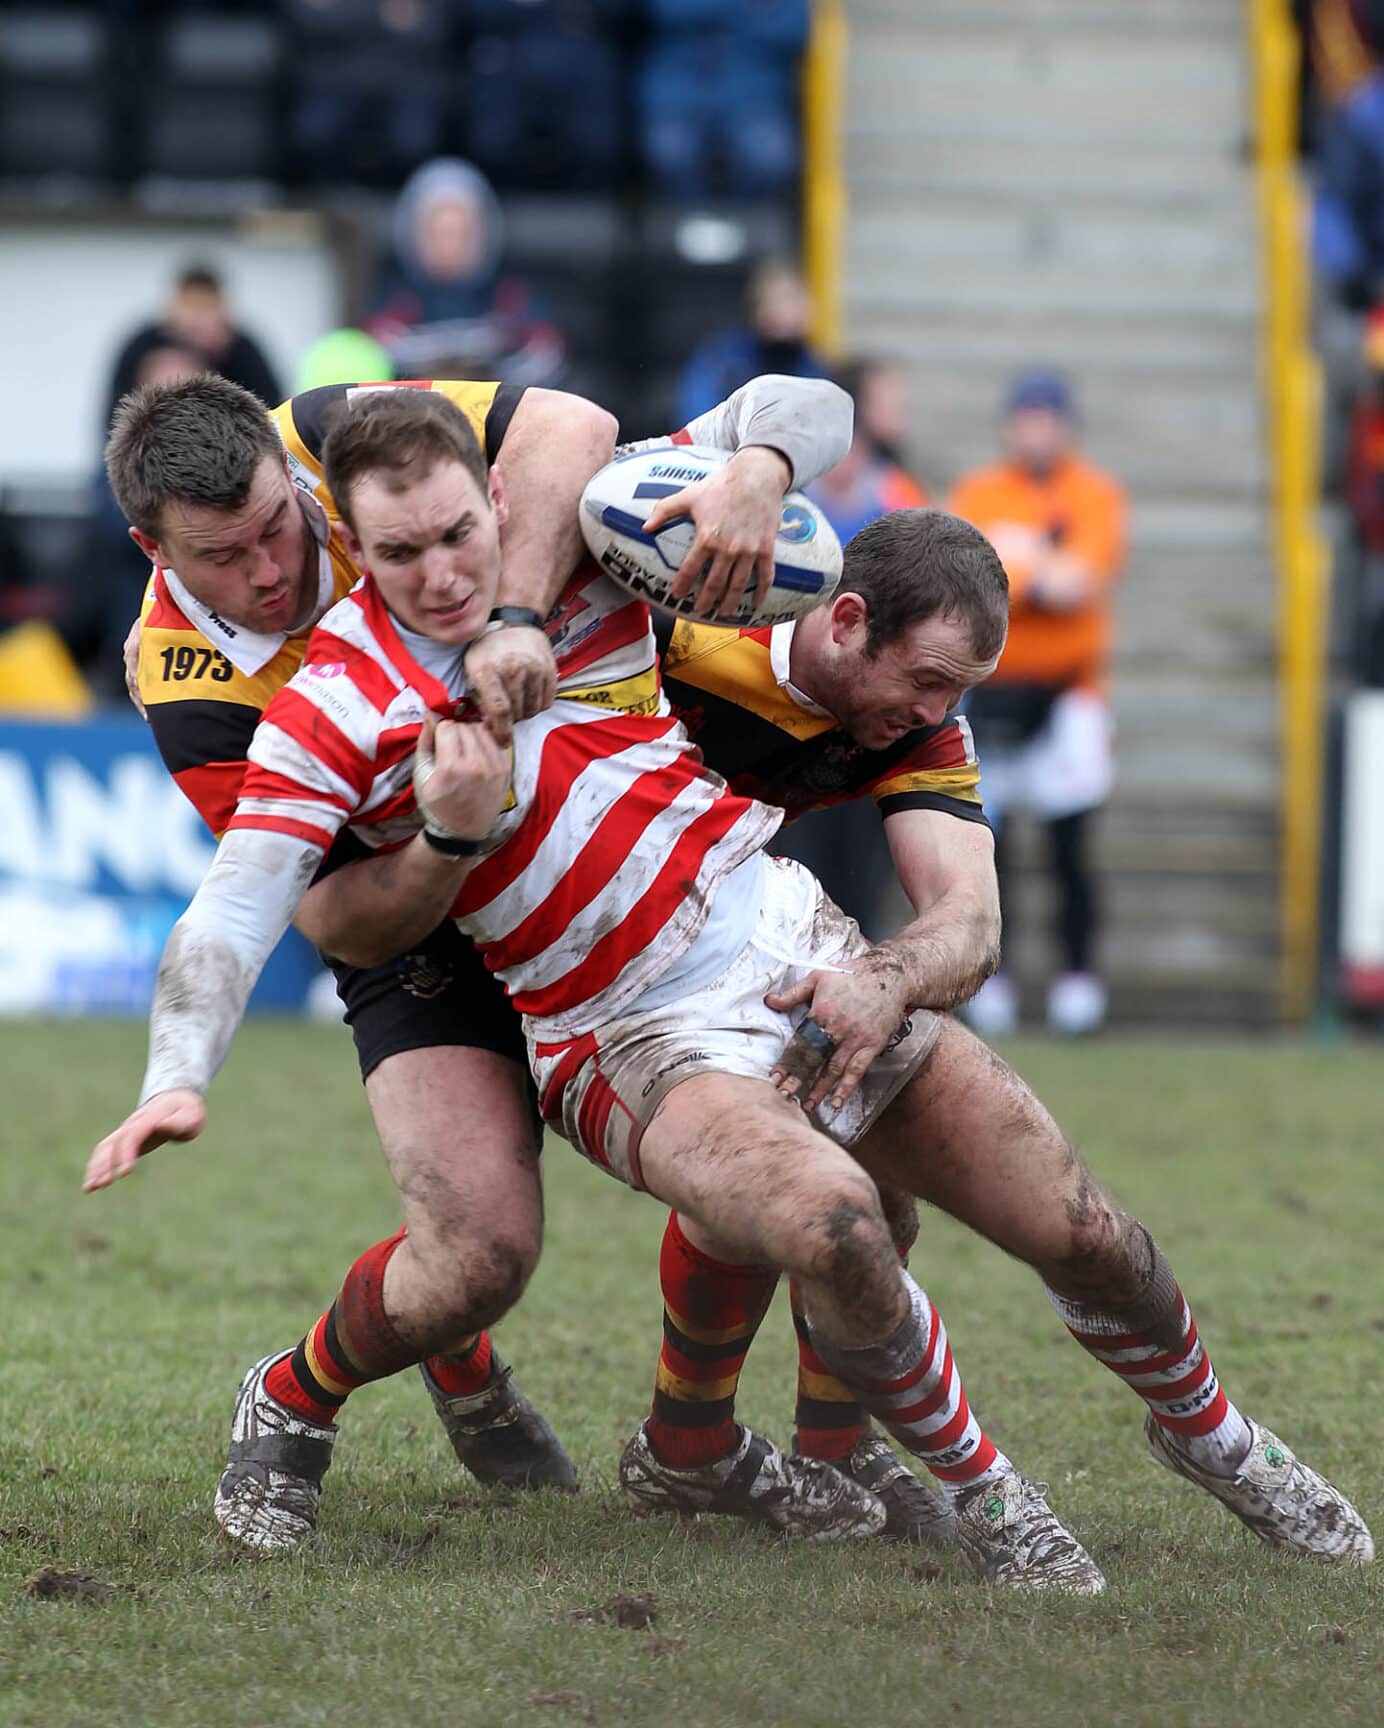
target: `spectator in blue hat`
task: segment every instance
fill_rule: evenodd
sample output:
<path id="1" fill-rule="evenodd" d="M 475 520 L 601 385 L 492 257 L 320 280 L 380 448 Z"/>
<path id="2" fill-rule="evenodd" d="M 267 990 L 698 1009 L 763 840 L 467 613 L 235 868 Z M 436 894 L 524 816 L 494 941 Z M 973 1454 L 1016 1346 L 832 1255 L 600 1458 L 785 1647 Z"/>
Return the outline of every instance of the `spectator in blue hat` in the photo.
<path id="1" fill-rule="evenodd" d="M 981 529 L 999 552 L 1010 581 L 1009 637 L 995 674 L 969 699 L 968 712 L 980 758 L 986 810 L 994 824 L 1003 913 L 1006 965 L 1014 952 L 1017 925 L 1004 819 L 1014 809 L 1027 809 L 1042 825 L 1057 890 L 1055 939 L 1060 965 L 1046 996 L 1050 1029 L 1065 1034 L 1091 1033 L 1104 1023 L 1108 992 L 1098 969 L 1099 900 L 1089 852 L 1094 817 L 1112 784 L 1112 726 L 1107 688 L 1112 639 L 1111 598 L 1126 555 L 1127 499 L 1119 483 L 1084 458 L 1078 446 L 1076 406 L 1068 379 L 1050 368 L 1034 368 L 1016 378 L 1008 395 L 1002 460 L 959 479 L 948 507 Z M 1002 969 L 969 1006 L 972 1021 L 984 1036 L 1004 1035 L 1018 1024 L 1018 996 L 1011 973 Z"/>

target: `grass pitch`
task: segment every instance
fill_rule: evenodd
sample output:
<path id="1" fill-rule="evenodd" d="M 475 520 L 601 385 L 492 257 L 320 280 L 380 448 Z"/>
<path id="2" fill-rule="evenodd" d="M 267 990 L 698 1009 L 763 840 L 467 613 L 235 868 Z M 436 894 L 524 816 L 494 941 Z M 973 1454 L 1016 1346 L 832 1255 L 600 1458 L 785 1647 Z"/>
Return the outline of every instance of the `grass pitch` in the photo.
<path id="1" fill-rule="evenodd" d="M 88 1150 L 133 1097 L 143 1059 L 143 1029 L 122 1025 L 0 1027 L 0 1722 L 5 1728 L 468 1727 L 511 1723 L 839 1728 L 843 1722 L 1233 1728 L 1240 1723 L 1384 1723 L 1384 1569 L 1340 1575 L 1267 1553 L 1208 1500 L 1151 1465 L 1141 1446 L 1141 1405 L 1064 1337 L 1032 1277 L 943 1218 L 928 1214 L 913 1265 L 944 1311 L 972 1401 L 992 1435 L 1033 1476 L 1104 1566 L 1110 1589 L 1096 1602 L 1014 1600 L 971 1583 L 958 1562 L 878 1544 L 794 1548 L 729 1523 L 634 1522 L 613 1492 L 617 1450 L 646 1409 L 660 1329 L 655 1253 L 664 1215 L 553 1144 L 548 1159 L 549 1244 L 530 1293 L 501 1331 L 501 1348 L 564 1437 L 584 1476 L 577 1501 L 491 1497 L 461 1477 L 415 1376 L 364 1389 L 350 1401 L 313 1548 L 287 1560 L 242 1559 L 221 1541 L 209 1516 L 234 1390 L 251 1358 L 295 1339 L 332 1296 L 348 1259 L 398 1222 L 343 1030 L 262 1023 L 245 1030 L 212 1097 L 212 1129 L 195 1148 L 166 1148 L 112 1192 L 82 1198 L 77 1183 Z M 1230 1394 L 1340 1482 L 1384 1536 L 1384 1187 L 1379 1162 L 1380 1055 L 1371 1048 L 1106 1042 L 1075 1048 L 1023 1044 L 1008 1052 L 1172 1257 Z M 782 1295 L 746 1366 L 740 1411 L 782 1442 L 790 1436 L 793 1350 Z M 90 1573 L 76 1597 L 34 1594 L 42 1568 Z M 645 1612 L 612 1607 L 619 1597 L 651 1599 Z"/>

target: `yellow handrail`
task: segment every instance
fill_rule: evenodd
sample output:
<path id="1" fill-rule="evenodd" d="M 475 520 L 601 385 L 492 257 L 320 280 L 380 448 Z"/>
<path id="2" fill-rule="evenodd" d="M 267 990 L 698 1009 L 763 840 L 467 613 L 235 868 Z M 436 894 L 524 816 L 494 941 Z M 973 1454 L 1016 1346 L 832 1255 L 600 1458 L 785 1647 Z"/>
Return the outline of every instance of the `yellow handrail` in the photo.
<path id="1" fill-rule="evenodd" d="M 840 355 L 844 339 L 841 269 L 845 241 L 846 195 L 843 161 L 843 135 L 847 42 L 847 27 L 844 0 L 816 0 L 803 72 L 803 130 L 804 264 L 812 302 L 811 337 L 820 351 L 832 357 Z"/>
<path id="2" fill-rule="evenodd" d="M 1297 166 L 1299 40 L 1287 0 L 1248 0 L 1255 115 L 1257 188 L 1262 246 L 1262 365 L 1272 486 L 1272 540 L 1278 584 L 1282 997 L 1284 1017 L 1300 1021 L 1312 1011 L 1316 987 L 1324 774 L 1326 619 L 1331 557 L 1319 529 L 1322 398 L 1321 367 L 1311 347 L 1308 210 Z"/>

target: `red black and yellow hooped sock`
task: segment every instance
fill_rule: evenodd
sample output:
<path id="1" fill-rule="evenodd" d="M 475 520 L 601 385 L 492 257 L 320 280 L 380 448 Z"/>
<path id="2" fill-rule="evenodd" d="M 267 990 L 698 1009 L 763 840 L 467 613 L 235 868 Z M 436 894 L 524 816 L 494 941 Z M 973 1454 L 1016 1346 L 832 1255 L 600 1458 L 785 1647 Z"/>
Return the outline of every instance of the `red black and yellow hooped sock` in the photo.
<path id="1" fill-rule="evenodd" d="M 734 1414 L 736 1387 L 745 1356 L 772 1298 L 779 1273 L 764 1266 L 724 1264 L 704 1254 L 686 1238 L 674 1212 L 665 1230 L 660 1257 L 660 1275 L 665 1307 L 664 1330 L 651 1416 L 645 1428 L 653 1454 L 670 1467 L 691 1468 L 729 1455 L 739 1439 Z"/>
<path id="2" fill-rule="evenodd" d="M 852 1392 L 830 1372 L 813 1347 L 798 1284 L 790 1281 L 790 1297 L 794 1326 L 798 1343 L 798 1369 L 794 1448 L 799 1455 L 835 1464 L 842 1463 L 869 1430 L 869 1417 Z"/>
<path id="3" fill-rule="evenodd" d="M 472 1396 L 484 1390 L 490 1380 L 493 1355 L 492 1342 L 488 1331 L 481 1331 L 461 1341 L 446 1353 L 429 1357 L 425 1365 L 435 1384 L 448 1396 Z"/>
<path id="4" fill-rule="evenodd" d="M 264 1386 L 270 1396 L 298 1415 L 316 1423 L 329 1424 L 352 1391 L 364 1384 L 394 1374 L 420 1360 L 420 1352 L 397 1334 L 384 1309 L 383 1288 L 386 1266 L 406 1234 L 402 1229 L 394 1236 L 371 1247 L 349 1268 L 337 1299 L 301 1340 L 293 1352 L 269 1369 Z"/>

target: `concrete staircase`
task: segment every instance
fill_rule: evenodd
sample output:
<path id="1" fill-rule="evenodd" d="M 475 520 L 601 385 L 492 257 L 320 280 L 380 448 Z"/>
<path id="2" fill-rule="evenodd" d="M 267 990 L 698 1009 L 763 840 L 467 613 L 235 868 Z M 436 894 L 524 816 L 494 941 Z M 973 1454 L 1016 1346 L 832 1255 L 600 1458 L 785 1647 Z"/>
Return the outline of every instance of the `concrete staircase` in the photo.
<path id="1" fill-rule="evenodd" d="M 851 36 L 846 126 L 850 211 L 846 266 L 847 340 L 853 351 L 901 358 L 913 371 L 917 470 L 941 491 L 963 467 L 992 457 L 1003 385 L 1015 366 L 1042 360 L 1067 367 L 1081 393 L 1088 450 L 1131 488 L 1134 550 L 1122 592 L 1115 696 L 1120 731 L 1118 788 L 1099 839 L 1109 916 L 1104 955 L 1116 1017 L 1127 1021 L 1269 1023 L 1278 1012 L 1276 697 L 1272 656 L 1274 592 L 1266 539 L 1265 468 L 1256 362 L 1258 299 L 1243 0 L 847 0 Z M 1017 969 L 1032 978 L 1044 964 L 1042 889 L 1026 888 Z"/>

